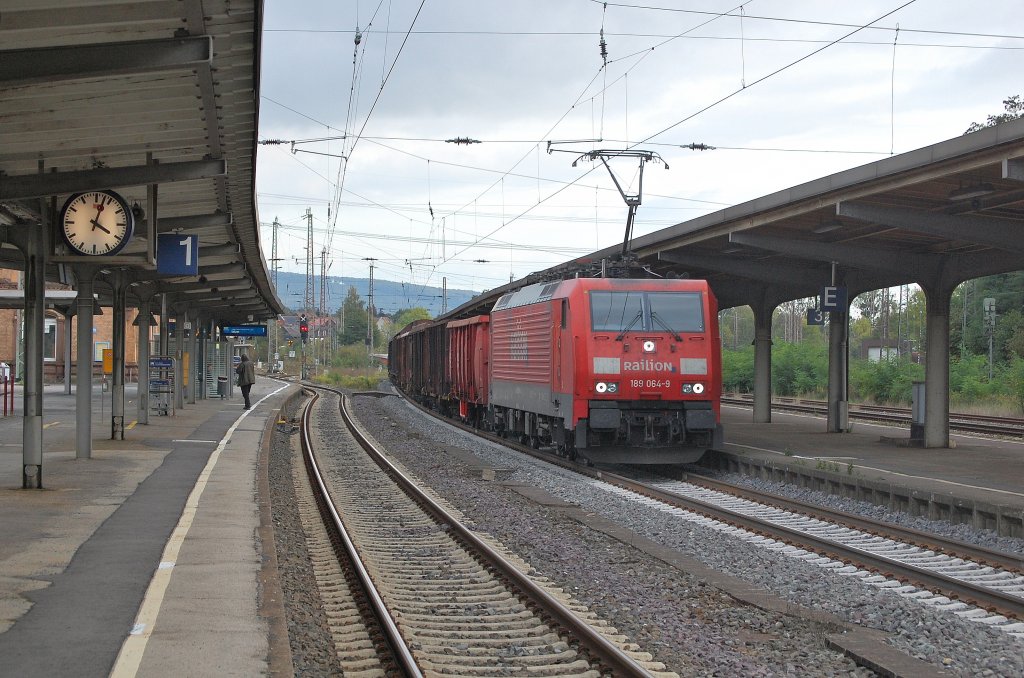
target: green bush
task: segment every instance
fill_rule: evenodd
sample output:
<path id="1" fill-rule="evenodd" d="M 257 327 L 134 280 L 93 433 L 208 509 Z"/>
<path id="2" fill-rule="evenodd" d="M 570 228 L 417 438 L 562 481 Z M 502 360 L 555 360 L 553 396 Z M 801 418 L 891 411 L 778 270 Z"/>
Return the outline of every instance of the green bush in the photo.
<path id="1" fill-rule="evenodd" d="M 773 391 L 775 395 L 792 397 L 805 395 L 823 397 L 827 389 L 828 369 L 827 346 L 820 344 L 801 343 L 797 344 L 778 342 L 773 346 L 772 357 L 772 373 Z"/>
<path id="2" fill-rule="evenodd" d="M 892 358 L 875 362 L 864 360 L 851 361 L 850 370 L 850 399 L 856 401 L 872 402 L 899 405 L 909 405 L 912 400 L 912 382 L 924 380 L 924 371 L 923 366 Z"/>
<path id="3" fill-rule="evenodd" d="M 723 392 L 749 393 L 753 391 L 754 369 L 754 350 L 751 345 L 739 350 L 722 349 Z"/>
<path id="4" fill-rule="evenodd" d="M 381 374 L 374 371 L 370 373 L 355 374 L 332 370 L 319 375 L 315 378 L 315 382 L 331 386 L 353 390 L 374 390 L 382 378 Z"/>
<path id="5" fill-rule="evenodd" d="M 331 361 L 331 366 L 336 368 L 355 369 L 367 369 L 370 365 L 370 359 L 364 344 L 352 344 L 352 345 L 342 346 L 335 351 Z"/>

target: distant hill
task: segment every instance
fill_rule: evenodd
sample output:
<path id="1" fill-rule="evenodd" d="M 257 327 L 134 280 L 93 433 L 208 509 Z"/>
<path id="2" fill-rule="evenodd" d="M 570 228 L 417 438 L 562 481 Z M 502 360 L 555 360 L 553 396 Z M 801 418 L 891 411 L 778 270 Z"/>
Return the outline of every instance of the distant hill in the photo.
<path id="1" fill-rule="evenodd" d="M 442 312 L 442 288 L 417 285 L 386 280 L 374 277 L 374 304 L 381 312 L 392 313 L 402 309 L 417 307 L 426 308 L 434 317 Z M 349 287 L 354 287 L 362 300 L 366 302 L 369 289 L 369 279 L 332 276 L 327 276 L 327 311 L 332 314 L 338 310 L 348 293 Z M 278 296 L 288 309 L 299 310 L 304 302 L 306 278 L 304 274 L 280 271 L 278 275 Z M 452 310 L 479 294 L 477 291 L 448 288 L 447 293 L 447 310 Z M 318 276 L 314 285 L 314 304 L 319 304 L 320 292 Z"/>

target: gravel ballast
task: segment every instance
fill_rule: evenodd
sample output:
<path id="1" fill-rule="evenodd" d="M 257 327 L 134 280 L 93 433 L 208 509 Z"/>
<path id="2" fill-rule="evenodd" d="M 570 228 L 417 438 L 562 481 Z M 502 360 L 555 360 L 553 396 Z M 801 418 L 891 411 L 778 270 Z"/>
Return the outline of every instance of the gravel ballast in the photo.
<path id="1" fill-rule="evenodd" d="M 703 581 L 574 520 L 559 511 L 532 502 L 507 484 L 483 481 L 480 466 L 512 471 L 507 482 L 541 489 L 590 511 L 596 506 L 617 501 L 611 495 L 584 487 L 589 483 L 569 473 L 487 443 L 425 417 L 397 399 L 355 398 L 352 407 L 363 425 L 409 469 L 473 521 L 475 530 L 490 533 L 530 563 L 540 574 L 549 577 L 680 675 L 720 676 L 806 675 L 811 665 L 815 675 L 854 676 L 874 675 L 825 645 L 825 635 L 837 630 L 830 626 L 745 605 Z M 469 450 L 480 460 L 475 467 L 464 462 Z"/>
<path id="2" fill-rule="evenodd" d="M 546 575 L 558 581 L 675 670 L 703 675 L 780 675 L 814 666 L 814 675 L 847 675 L 859 669 L 822 646 L 825 629 L 812 623 L 721 600 L 701 582 L 531 502 L 508 487 L 482 481 L 479 470 L 470 470 L 458 456 L 471 449 L 482 466 L 511 470 L 509 481 L 537 488 L 622 525 L 647 538 L 685 554 L 718 571 L 744 579 L 798 605 L 828 612 L 850 623 L 861 624 L 891 634 L 893 644 L 903 652 L 959 675 L 1024 676 L 1024 644 L 1002 633 L 828 572 L 816 567 L 734 539 L 609 492 L 595 482 L 477 439 L 426 417 L 396 398 L 354 398 L 355 411 L 364 425 L 406 465 L 474 520 L 478 529 L 492 533 Z"/>

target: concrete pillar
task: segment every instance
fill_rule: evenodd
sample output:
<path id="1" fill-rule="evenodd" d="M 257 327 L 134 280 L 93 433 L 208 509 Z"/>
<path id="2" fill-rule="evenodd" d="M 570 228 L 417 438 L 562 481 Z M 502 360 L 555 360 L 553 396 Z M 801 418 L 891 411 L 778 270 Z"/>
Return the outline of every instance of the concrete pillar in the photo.
<path id="1" fill-rule="evenodd" d="M 776 305 L 763 302 L 751 306 L 754 316 L 755 329 L 754 348 L 754 384 L 753 423 L 771 423 L 771 398 L 772 394 L 771 371 L 772 343 L 771 333 L 773 313 Z"/>
<path id="2" fill-rule="evenodd" d="M 93 278 L 95 273 L 94 268 L 82 266 L 76 268 L 75 275 L 77 282 L 77 298 L 78 336 L 76 358 L 76 458 L 83 459 L 91 458 L 92 441 L 91 430 L 92 397 L 93 343 L 93 312 L 94 304 L 93 293 L 94 285 Z"/>
<path id="3" fill-rule="evenodd" d="M 125 364 L 126 342 L 126 299 L 127 283 L 124 272 L 119 270 L 112 273 L 113 308 L 112 349 L 113 353 L 111 427 L 111 440 L 124 440 L 125 434 Z"/>
<path id="4" fill-rule="evenodd" d="M 139 303 L 138 346 L 138 365 L 139 369 L 137 407 L 138 405 L 137 421 L 141 424 L 148 424 L 149 412 L 149 371 L 151 312 L 151 300 L 147 297 Z"/>
<path id="5" fill-rule="evenodd" d="M 25 343 L 23 421 L 23 488 L 42 489 L 43 377 L 43 354 L 42 345 L 44 329 L 45 303 L 45 241 L 46 229 L 41 227 L 37 229 L 30 229 L 24 241 L 23 251 L 25 264 L 24 285 L 25 289 L 24 326 Z"/>
<path id="6" fill-rule="evenodd" d="M 923 287 L 926 298 L 926 324 L 925 407 L 924 448 L 949 448 L 949 325 L 950 301 L 953 288 L 938 288 L 929 286 Z"/>
<path id="7" fill-rule="evenodd" d="M 849 316 L 847 304 L 847 312 L 829 312 L 829 366 L 827 432 L 848 432 L 848 336 Z"/>

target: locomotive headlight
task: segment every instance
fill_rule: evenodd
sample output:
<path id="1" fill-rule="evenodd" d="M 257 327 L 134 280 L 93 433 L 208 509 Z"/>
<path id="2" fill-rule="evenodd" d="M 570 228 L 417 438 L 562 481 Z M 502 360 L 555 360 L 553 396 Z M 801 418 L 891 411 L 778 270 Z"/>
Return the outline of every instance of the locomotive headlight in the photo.
<path id="1" fill-rule="evenodd" d="M 699 382 L 694 383 L 683 383 L 682 388 L 682 394 L 701 394 L 704 392 L 705 388 L 704 384 Z"/>
<path id="2" fill-rule="evenodd" d="M 651 353 L 655 352 L 656 346 L 655 342 L 651 340 L 647 340 L 643 342 L 642 348 L 645 353 Z"/>
<path id="3" fill-rule="evenodd" d="M 605 393 L 608 389 L 608 385 L 604 382 L 598 382 L 595 387 L 595 390 L 599 393 Z"/>
<path id="4" fill-rule="evenodd" d="M 684 383 L 682 386 L 682 390 L 683 394 L 689 394 L 693 392 L 693 384 L 688 383 Z"/>
<path id="5" fill-rule="evenodd" d="M 618 392 L 618 384 L 615 382 L 607 382 L 607 392 L 610 394 L 614 394 Z"/>
<path id="6" fill-rule="evenodd" d="M 602 394 L 606 393 L 610 394 L 614 394 L 618 392 L 618 382 L 597 382 L 595 386 L 596 392 Z"/>

